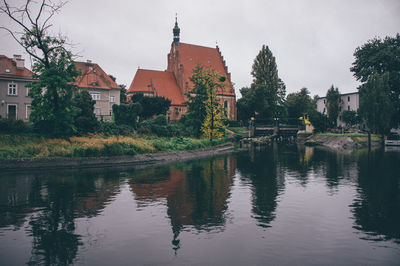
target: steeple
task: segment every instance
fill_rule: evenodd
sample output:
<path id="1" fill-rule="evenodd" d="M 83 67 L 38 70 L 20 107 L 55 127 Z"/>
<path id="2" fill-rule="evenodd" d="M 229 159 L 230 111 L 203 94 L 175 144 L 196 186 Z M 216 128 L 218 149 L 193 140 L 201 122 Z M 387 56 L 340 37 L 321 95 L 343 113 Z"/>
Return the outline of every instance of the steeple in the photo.
<path id="1" fill-rule="evenodd" d="M 173 41 L 177 47 L 178 45 L 179 47 L 180 37 L 180 28 L 178 27 L 177 16 L 176 14 L 175 28 L 174 26 L 173 31 Z"/>

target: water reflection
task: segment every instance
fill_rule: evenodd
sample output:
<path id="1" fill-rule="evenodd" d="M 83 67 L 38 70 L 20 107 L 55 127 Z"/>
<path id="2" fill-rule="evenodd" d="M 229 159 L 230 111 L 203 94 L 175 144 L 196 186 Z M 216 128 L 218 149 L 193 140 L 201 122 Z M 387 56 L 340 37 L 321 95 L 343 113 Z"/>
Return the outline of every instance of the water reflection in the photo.
<path id="1" fill-rule="evenodd" d="M 304 247 L 323 253 L 318 246 L 331 247 L 320 235 L 331 237 L 335 242 L 337 233 L 343 231 L 348 232 L 342 235 L 343 246 L 352 247 L 374 241 L 392 241 L 400 245 L 400 153 L 385 153 L 381 150 L 346 154 L 296 145 L 273 145 L 263 149 L 252 149 L 225 156 L 144 169 L 87 171 L 42 173 L 0 174 L 0 239 L 0 256 L 8 243 L 2 241 L 14 238 L 13 232 L 22 232 L 30 245 L 28 258 L 25 262 L 29 264 L 68 264 L 81 263 L 80 258 L 84 252 L 91 249 L 91 256 L 99 255 L 105 248 L 100 244 L 90 247 L 88 238 L 98 233 L 107 235 L 107 230 L 115 218 L 108 213 L 128 218 L 117 225 L 123 233 L 130 232 L 123 244 L 144 243 L 152 247 L 162 242 L 154 252 L 155 257 L 162 253 L 165 246 L 170 255 L 187 252 L 192 245 L 187 245 L 188 241 L 203 241 L 210 245 L 204 237 L 195 237 L 205 234 L 248 244 L 248 250 L 268 249 L 273 254 L 280 254 L 280 249 L 274 250 L 271 243 L 265 240 L 268 236 L 276 241 L 291 240 L 290 235 L 300 235 L 287 219 L 295 219 L 299 228 L 318 229 L 316 234 L 303 239 Z M 118 245 L 121 240 L 104 237 L 98 241 L 111 241 L 104 245 Z M 153 231 L 167 231 L 154 239 L 150 239 Z M 147 211 L 152 214 L 164 210 L 166 214 L 147 216 L 142 214 Z M 135 235 L 134 225 L 145 231 L 139 236 Z M 235 199 L 249 201 L 238 208 Z M 250 253 L 244 255 L 260 256 L 261 265 L 265 254 Z M 235 215 L 240 216 L 241 228 L 237 228 Z M 324 213 L 315 220 L 308 215 Z M 86 228 L 86 223 L 78 218 L 85 218 L 92 228 Z M 336 209 L 337 213 L 329 213 L 328 208 Z M 264 234 L 261 241 L 256 240 L 259 234 Z M 158 219 L 149 225 L 147 219 Z M 229 254 L 233 259 L 243 255 Z M 127 247 L 125 253 L 135 252 Z M 234 239 L 238 234 L 244 239 Z M 287 247 L 293 244 L 281 242 Z M 0 260 L 1 265 L 5 261 L 4 256 Z M 304 225 L 301 221 L 315 224 Z M 115 260 L 123 264 L 128 262 Z M 273 226 L 279 222 L 281 226 Z M 165 260 L 161 256 L 158 261 Z M 115 250 L 116 257 L 119 251 Z"/>
<path id="2" fill-rule="evenodd" d="M 375 241 L 391 239 L 400 244 L 400 163 L 400 153 L 385 153 L 380 150 L 360 155 L 358 162 L 358 195 L 351 207 L 355 218 L 355 223 L 354 228 L 367 233 L 366 239 Z"/>
<path id="3" fill-rule="evenodd" d="M 223 230 L 226 221 L 224 214 L 227 208 L 227 203 L 233 178 L 236 162 L 235 157 L 224 157 L 219 159 L 208 159 L 195 162 L 188 164 L 177 164 L 172 167 L 168 166 L 139 171 L 129 179 L 130 186 L 138 202 L 138 206 L 142 207 L 155 201 L 166 200 L 167 212 L 170 219 L 173 235 L 172 243 L 174 250 L 178 250 L 181 246 L 179 235 L 182 230 L 189 226 L 194 228 L 199 231 Z M 158 176 L 158 178 L 152 178 L 148 179 L 149 176 Z"/>
<path id="4" fill-rule="evenodd" d="M 53 174 L 38 174 L 23 174 L 1 177 L 0 195 L 0 228 L 5 228 L 13 226 L 15 230 L 27 223 L 26 230 L 28 235 L 32 237 L 32 254 L 27 264 L 34 264 L 41 263 L 48 264 L 72 264 L 79 248 L 82 243 L 79 235 L 75 233 L 75 218 L 95 216 L 103 210 L 109 200 L 118 192 L 119 182 L 115 175 L 103 174 Z"/>

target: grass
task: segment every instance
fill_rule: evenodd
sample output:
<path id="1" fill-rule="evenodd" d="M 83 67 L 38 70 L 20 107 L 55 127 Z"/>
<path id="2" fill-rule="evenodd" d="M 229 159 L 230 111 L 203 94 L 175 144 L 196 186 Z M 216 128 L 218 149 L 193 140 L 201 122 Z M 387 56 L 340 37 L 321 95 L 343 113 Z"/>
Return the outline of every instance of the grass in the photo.
<path id="1" fill-rule="evenodd" d="M 368 140 L 368 134 L 360 133 L 342 133 L 344 134 L 338 133 L 320 133 L 316 134 L 317 137 L 321 136 L 336 137 L 349 137 L 353 139 L 355 141 L 359 143 L 366 143 Z M 375 142 L 379 142 L 381 140 L 380 136 L 375 134 L 371 134 L 371 141 Z"/>
<path id="2" fill-rule="evenodd" d="M 68 139 L 51 139 L 38 136 L 28 136 L 20 135 L 0 134 L 0 158 L 32 158 L 67 157 L 88 157 L 109 156 L 132 155 L 136 154 L 174 151 L 191 150 L 219 145 L 228 141 L 227 139 L 214 140 L 186 138 L 181 137 L 165 138 L 150 136 L 133 135 L 131 136 L 111 136 L 95 135 L 83 137 L 72 137 Z"/>

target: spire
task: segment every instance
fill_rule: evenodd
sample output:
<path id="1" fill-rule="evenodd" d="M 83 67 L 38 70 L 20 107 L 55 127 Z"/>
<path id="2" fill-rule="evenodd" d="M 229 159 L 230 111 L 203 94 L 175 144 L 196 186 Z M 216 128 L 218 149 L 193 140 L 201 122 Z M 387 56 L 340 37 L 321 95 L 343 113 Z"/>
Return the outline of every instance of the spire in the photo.
<path id="1" fill-rule="evenodd" d="M 177 13 L 176 16 L 175 27 L 173 29 L 173 41 L 177 47 L 178 45 L 179 47 L 180 37 L 180 28 L 178 26 L 177 17 Z"/>

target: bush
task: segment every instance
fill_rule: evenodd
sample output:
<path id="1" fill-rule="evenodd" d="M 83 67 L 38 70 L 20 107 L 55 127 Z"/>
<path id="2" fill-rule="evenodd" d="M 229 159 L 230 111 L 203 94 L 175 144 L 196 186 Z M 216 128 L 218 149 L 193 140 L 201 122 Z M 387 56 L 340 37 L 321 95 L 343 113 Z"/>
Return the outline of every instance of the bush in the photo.
<path id="1" fill-rule="evenodd" d="M 140 123 L 138 127 L 138 133 L 150 135 L 151 134 L 161 137 L 167 137 L 180 136 L 181 134 L 182 129 L 182 125 L 178 124 L 168 124 L 165 115 L 160 115 L 155 118 L 151 120 L 147 120 Z"/>
<path id="2" fill-rule="evenodd" d="M 227 120 L 226 122 L 225 120 L 225 125 L 228 127 L 241 127 L 243 126 L 241 122 L 239 121 L 233 121 Z"/>
<path id="3" fill-rule="evenodd" d="M 24 122 L 21 120 L 17 120 L 0 118 L 0 132 L 9 133 L 25 133 L 32 132 L 32 127 L 28 124 Z"/>
<path id="4" fill-rule="evenodd" d="M 134 128 L 130 126 L 126 125 L 118 125 L 112 122 L 101 122 L 100 121 L 99 126 L 97 133 L 100 133 L 106 135 L 129 135 L 133 133 L 134 133 Z"/>

